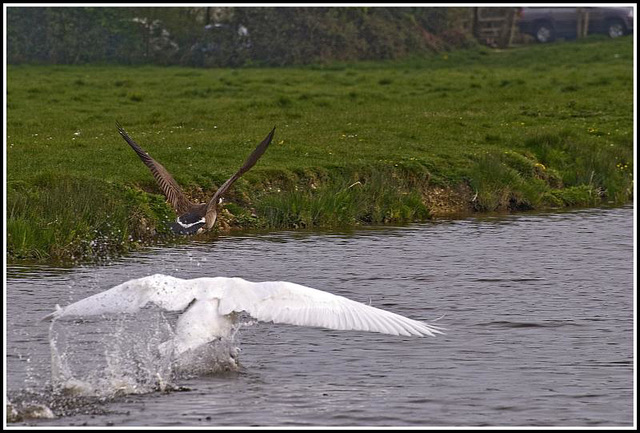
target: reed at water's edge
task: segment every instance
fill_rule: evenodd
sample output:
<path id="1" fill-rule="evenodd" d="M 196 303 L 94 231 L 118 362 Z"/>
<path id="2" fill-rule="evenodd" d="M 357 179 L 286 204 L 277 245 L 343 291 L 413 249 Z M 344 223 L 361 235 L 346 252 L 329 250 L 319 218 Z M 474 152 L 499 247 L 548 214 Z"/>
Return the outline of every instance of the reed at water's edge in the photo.
<path id="1" fill-rule="evenodd" d="M 595 37 L 579 41 L 495 51 L 480 48 L 399 62 L 360 63 L 298 68 L 206 69 L 98 66 L 12 66 L 8 68 L 7 161 L 7 244 L 9 261 L 101 260 L 159 241 L 172 241 L 166 223 L 175 217 L 146 168 L 116 132 L 114 120 L 119 120 L 137 142 L 168 169 L 191 197 L 205 200 L 231 175 L 274 124 L 277 128 L 274 143 L 257 165 L 233 186 L 225 200 L 218 232 L 237 228 L 270 229 L 349 226 L 426 220 L 435 216 L 628 202 L 633 196 L 633 40 L 628 37 L 611 40 Z"/>

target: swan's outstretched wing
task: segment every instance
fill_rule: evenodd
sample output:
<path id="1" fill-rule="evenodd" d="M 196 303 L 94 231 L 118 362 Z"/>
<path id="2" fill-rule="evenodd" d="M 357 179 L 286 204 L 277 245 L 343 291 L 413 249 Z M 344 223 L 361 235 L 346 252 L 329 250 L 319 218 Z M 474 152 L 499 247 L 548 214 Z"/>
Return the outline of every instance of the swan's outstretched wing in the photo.
<path id="1" fill-rule="evenodd" d="M 306 326 L 312 326 L 340 330 L 355 330 L 376 332 L 395 335 L 432 336 L 437 333 L 442 333 L 442 328 L 418 321 L 387 311 L 357 302 L 341 296 L 289 282 L 266 282 L 254 283 L 237 279 L 235 283 L 227 287 L 220 299 L 219 310 L 221 314 L 244 311 L 260 321 Z"/>
<path id="2" fill-rule="evenodd" d="M 260 321 L 306 326 L 313 326 L 341 330 L 359 330 L 406 336 L 413 335 L 421 336 L 442 333 L 441 328 L 354 301 L 341 296 L 289 282 L 250 282 L 240 278 L 202 278 L 186 280 L 158 274 L 126 282 L 106 291 L 86 298 L 56 311 L 44 318 L 49 319 L 65 316 L 86 316 L 113 313 L 133 313 L 150 303 L 171 311 L 185 310 L 194 299 L 199 304 L 215 306 L 219 315 L 224 316 L 234 312 L 245 312 Z M 193 312 L 189 318 L 190 323 L 207 323 L 212 312 L 211 308 L 197 309 L 208 312 L 200 318 Z"/>
<path id="3" fill-rule="evenodd" d="M 259 159 L 265 152 L 272 140 L 276 128 L 274 127 L 271 131 L 249 156 L 239 170 L 228 179 L 216 192 L 212 198 L 208 203 L 206 212 L 208 213 L 215 209 L 219 199 L 231 186 L 232 184 L 246 172 L 254 166 Z"/>
<path id="4" fill-rule="evenodd" d="M 132 148 L 140 158 L 145 165 L 149 168 L 159 186 L 169 202 L 178 214 L 182 214 L 189 211 L 192 204 L 186 197 L 178 184 L 171 175 L 161 164 L 156 161 L 133 140 L 128 135 L 122 126 L 116 121 L 116 125 L 120 134 L 123 138 Z"/>
<path id="5" fill-rule="evenodd" d="M 43 320 L 55 319 L 64 316 L 88 316 L 121 313 L 134 313 L 151 303 L 169 311 L 179 311 L 185 309 L 196 297 L 192 290 L 185 284 L 185 280 L 163 275 L 157 274 L 146 277 L 130 280 L 107 290 L 88 297 L 62 308 L 59 308 L 54 312 L 43 318 Z"/>

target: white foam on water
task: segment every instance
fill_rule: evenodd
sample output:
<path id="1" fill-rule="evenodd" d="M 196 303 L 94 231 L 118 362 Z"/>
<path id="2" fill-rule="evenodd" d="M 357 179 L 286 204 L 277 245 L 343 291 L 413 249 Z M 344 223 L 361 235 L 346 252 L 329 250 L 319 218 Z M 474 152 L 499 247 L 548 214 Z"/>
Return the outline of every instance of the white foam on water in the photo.
<path id="1" fill-rule="evenodd" d="M 152 308 L 133 315 L 122 314 L 112 318 L 100 317 L 90 320 L 62 321 L 54 320 L 50 327 L 49 340 L 51 351 L 51 383 L 54 391 L 66 395 L 111 397 L 119 395 L 147 393 L 157 391 L 168 391 L 178 388 L 176 380 L 183 378 L 239 370 L 238 358 L 239 348 L 235 336 L 242 324 L 236 325 L 230 338 L 217 340 L 175 356 L 171 344 L 175 335 L 172 323 L 177 315 L 168 316 L 158 309 Z"/>

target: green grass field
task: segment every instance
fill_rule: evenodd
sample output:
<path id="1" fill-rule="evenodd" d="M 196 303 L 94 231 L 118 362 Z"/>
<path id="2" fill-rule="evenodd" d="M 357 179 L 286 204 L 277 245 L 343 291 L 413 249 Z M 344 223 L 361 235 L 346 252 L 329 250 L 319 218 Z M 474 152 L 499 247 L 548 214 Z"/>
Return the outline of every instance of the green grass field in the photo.
<path id="1" fill-rule="evenodd" d="M 371 62 L 298 68 L 194 69 L 175 67 L 76 66 L 9 66 L 7 73 L 7 227 L 9 260 L 41 260 L 96 259 L 162 238 L 166 231 L 166 220 L 174 218 L 149 172 L 118 134 L 114 123 L 118 119 L 133 138 L 169 170 L 191 196 L 205 198 L 230 175 L 273 126 L 277 126 L 275 141 L 254 169 L 237 182 L 228 194 L 226 221 L 233 226 L 271 229 L 318 226 L 337 226 L 422 220 L 442 212 L 429 197 L 430 190 L 457 195 L 469 210 L 484 211 L 625 202 L 633 198 L 633 41 L 630 36 L 614 40 L 595 37 L 586 40 L 497 51 L 480 48 L 397 62 Z"/>

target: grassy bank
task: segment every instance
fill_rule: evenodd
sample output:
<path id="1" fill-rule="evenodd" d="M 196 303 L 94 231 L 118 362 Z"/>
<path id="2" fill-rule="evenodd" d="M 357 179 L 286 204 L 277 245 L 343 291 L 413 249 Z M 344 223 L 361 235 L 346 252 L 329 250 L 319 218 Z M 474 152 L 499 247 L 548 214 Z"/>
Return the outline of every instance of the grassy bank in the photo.
<path id="1" fill-rule="evenodd" d="M 622 203 L 633 198 L 633 40 L 628 37 L 612 40 L 600 38 L 499 51 L 476 49 L 403 62 L 340 64 L 318 67 L 271 69 L 193 69 L 172 67 L 30 66 L 9 67 L 7 77 L 7 239 L 9 260 L 88 259 L 116 254 L 166 236 L 166 220 L 174 218 L 147 169 L 115 131 L 116 118 L 137 141 L 167 168 L 192 197 L 205 198 L 231 174 L 274 124 L 277 128 L 274 143 L 256 167 L 237 182 L 228 195 L 223 227 L 282 228 L 414 221 L 457 212 L 531 209 L 552 206 L 595 205 L 603 201 Z"/>

